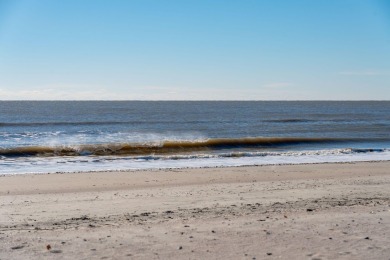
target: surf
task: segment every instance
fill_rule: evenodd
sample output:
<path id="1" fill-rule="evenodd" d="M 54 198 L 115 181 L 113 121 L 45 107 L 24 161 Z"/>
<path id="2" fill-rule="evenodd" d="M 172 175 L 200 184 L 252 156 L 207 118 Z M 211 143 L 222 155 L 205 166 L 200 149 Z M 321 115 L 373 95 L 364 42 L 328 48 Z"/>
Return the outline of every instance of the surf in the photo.
<path id="1" fill-rule="evenodd" d="M 244 138 L 214 138 L 202 140 L 167 140 L 159 142 L 133 143 L 116 143 L 94 144 L 61 145 L 57 146 L 27 146 L 4 148 L 0 148 L 0 156 L 5 157 L 13 157 L 36 156 L 48 157 L 53 156 L 111 156 L 138 156 L 154 154 L 178 154 L 196 152 L 209 152 L 228 149 L 252 148 L 263 149 L 288 146 L 296 146 L 308 144 L 323 144 L 371 141 L 379 141 L 371 139 L 369 140 L 361 138 L 313 138 L 291 137 L 246 137 Z"/>

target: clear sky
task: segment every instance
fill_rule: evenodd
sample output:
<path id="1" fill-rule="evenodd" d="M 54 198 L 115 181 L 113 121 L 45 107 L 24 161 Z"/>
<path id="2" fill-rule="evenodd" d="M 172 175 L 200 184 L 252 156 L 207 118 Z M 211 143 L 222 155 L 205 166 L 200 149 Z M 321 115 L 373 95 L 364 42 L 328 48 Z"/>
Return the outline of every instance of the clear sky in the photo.
<path id="1" fill-rule="evenodd" d="M 110 100 L 319 100 L 390 100 L 390 1 L 360 0 L 308 0 L 286 1 L 272 0 L 267 1 L 235 0 L 122 0 L 68 0 L 64 1 L 42 0 L 0 0 L 0 100 L 18 99 L 57 100 L 101 99 Z"/>

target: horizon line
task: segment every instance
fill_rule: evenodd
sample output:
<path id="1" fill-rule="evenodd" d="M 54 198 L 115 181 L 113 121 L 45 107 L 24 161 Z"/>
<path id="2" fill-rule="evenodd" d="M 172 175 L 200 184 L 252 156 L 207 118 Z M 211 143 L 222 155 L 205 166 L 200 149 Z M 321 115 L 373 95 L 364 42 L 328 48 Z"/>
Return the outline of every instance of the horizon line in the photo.
<path id="1" fill-rule="evenodd" d="M 390 100 L 382 99 L 384 100 L 368 99 L 345 100 L 341 99 L 307 99 L 303 100 L 299 99 L 295 100 L 239 100 L 193 100 L 177 99 L 179 100 L 144 100 L 140 99 L 128 100 L 115 100 L 117 99 L 108 100 L 90 99 L 92 100 L 84 99 L 86 100 L 80 99 L 81 100 L 76 99 L 72 100 L 73 99 L 66 100 L 46 99 L 38 100 L 16 99 L 14 100 L 0 100 L 0 102 L 314 102 L 312 101 L 321 102 L 389 102 Z"/>

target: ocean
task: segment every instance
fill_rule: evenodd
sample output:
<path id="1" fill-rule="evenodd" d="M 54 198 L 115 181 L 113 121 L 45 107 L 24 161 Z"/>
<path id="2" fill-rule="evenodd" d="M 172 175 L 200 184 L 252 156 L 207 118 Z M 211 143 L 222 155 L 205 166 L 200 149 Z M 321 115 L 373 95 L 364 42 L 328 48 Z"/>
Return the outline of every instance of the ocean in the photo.
<path id="1" fill-rule="evenodd" d="M 50 173 L 61 172 L 138 170 L 147 169 L 287 164 L 390 160 L 390 101 L 0 101 L 0 174 Z"/>

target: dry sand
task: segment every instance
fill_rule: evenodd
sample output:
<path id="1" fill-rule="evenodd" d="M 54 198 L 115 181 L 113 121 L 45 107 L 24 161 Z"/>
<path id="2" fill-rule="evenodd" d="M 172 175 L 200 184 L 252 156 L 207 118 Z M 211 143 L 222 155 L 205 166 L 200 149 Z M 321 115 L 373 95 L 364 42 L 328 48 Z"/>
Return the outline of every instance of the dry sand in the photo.
<path id="1" fill-rule="evenodd" d="M 0 259 L 252 259 L 390 259 L 390 162 L 373 162 L 369 163 L 325 164 L 224 168 L 145 171 L 1 176 L 0 183 Z"/>

